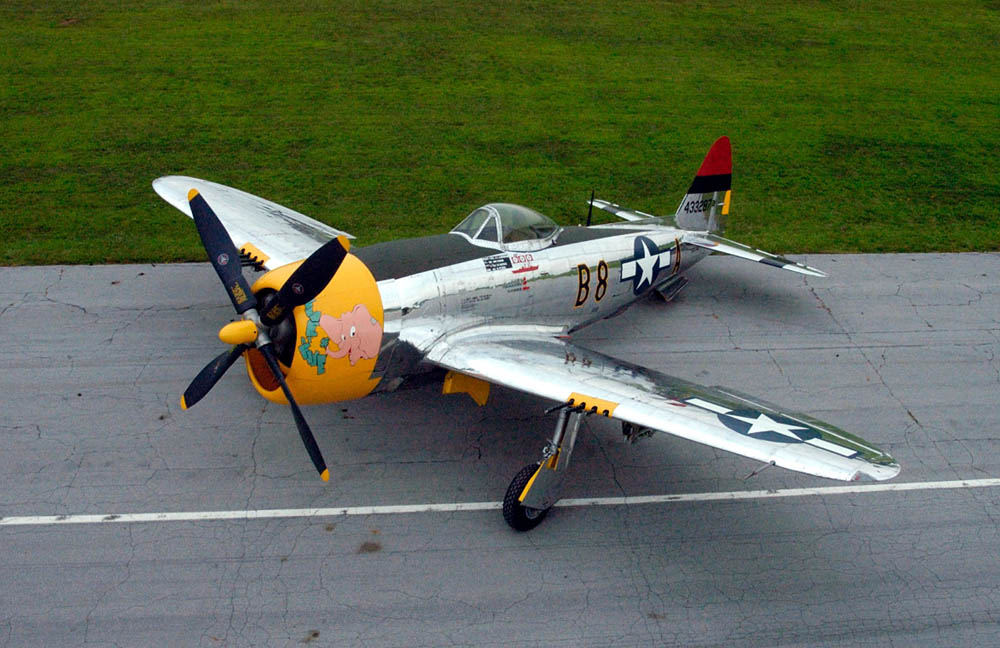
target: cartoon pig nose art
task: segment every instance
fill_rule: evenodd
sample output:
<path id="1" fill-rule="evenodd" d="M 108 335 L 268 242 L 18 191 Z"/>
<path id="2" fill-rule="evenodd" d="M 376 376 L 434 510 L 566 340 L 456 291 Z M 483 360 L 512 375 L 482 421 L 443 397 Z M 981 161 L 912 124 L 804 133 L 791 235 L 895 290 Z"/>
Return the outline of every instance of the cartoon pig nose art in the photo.
<path id="1" fill-rule="evenodd" d="M 371 314 L 365 304 L 358 304 L 353 310 L 342 314 L 339 319 L 327 314 L 321 314 L 319 322 L 320 326 L 330 338 L 330 344 L 337 345 L 336 349 L 327 349 L 326 354 L 332 358 L 340 358 L 347 356 L 351 365 L 355 365 L 359 359 L 371 359 L 376 357 L 380 347 L 382 330 L 378 322 Z"/>

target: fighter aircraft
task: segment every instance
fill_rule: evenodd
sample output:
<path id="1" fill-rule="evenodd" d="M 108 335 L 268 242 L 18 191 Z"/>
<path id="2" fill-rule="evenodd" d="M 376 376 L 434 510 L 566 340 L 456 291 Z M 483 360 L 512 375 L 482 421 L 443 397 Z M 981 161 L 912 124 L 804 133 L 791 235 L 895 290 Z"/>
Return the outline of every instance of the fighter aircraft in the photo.
<path id="1" fill-rule="evenodd" d="M 886 452 L 833 426 L 725 388 L 699 386 L 574 344 L 572 334 L 585 326 L 616 315 L 647 295 L 658 294 L 669 301 L 687 282 L 684 272 L 711 253 L 726 254 L 812 277 L 826 276 L 819 270 L 719 236 L 731 207 L 731 141 L 723 136 L 713 144 L 669 224 L 667 219 L 592 198 L 588 204 L 616 215 L 620 221 L 586 226 L 562 227 L 535 210 L 514 204 L 490 203 L 474 210 L 448 233 L 352 248 L 347 234 L 290 209 L 233 188 L 190 177 L 166 176 L 152 182 L 156 193 L 193 219 L 209 257 L 240 318 L 222 327 L 218 337 L 231 346 L 199 372 L 180 400 L 185 409 L 197 403 L 239 357 L 244 356 L 250 381 L 265 399 L 289 405 L 304 445 L 323 480 L 330 478 L 326 463 L 298 405 L 337 402 L 393 390 L 419 374 L 444 369 L 442 393 L 466 393 L 483 406 L 493 383 L 552 400 L 556 427 L 538 459 L 515 474 L 503 500 L 503 517 L 512 528 L 523 531 L 536 527 L 559 498 L 582 416 L 618 418 L 629 441 L 660 431 L 788 469 L 839 480 L 891 479 L 901 468 Z M 242 273 L 245 266 L 264 272 L 251 286 Z"/>

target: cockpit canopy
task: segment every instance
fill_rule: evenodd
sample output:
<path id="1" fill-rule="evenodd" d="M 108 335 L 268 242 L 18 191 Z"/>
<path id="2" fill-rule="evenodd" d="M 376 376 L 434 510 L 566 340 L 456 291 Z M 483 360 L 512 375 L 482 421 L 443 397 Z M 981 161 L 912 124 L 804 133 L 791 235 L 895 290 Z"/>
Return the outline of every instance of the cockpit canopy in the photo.
<path id="1" fill-rule="evenodd" d="M 542 249 L 552 244 L 561 229 L 552 220 L 536 211 L 519 205 L 504 203 L 490 203 L 475 210 L 453 229 L 451 233 L 462 235 L 475 245 L 486 247 L 515 251 L 530 251 Z"/>

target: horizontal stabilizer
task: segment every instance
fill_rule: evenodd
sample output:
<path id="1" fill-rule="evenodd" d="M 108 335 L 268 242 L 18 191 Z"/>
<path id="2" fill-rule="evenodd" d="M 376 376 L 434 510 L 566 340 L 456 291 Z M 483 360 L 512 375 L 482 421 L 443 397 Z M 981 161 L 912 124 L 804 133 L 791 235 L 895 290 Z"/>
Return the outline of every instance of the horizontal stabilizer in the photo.
<path id="1" fill-rule="evenodd" d="M 608 212 L 626 221 L 644 221 L 658 218 L 654 215 L 638 211 L 630 210 L 613 203 L 599 199 L 593 199 L 587 202 L 591 205 Z"/>
<path id="2" fill-rule="evenodd" d="M 755 249 L 740 243 L 713 234 L 697 233 L 686 233 L 683 242 L 716 252 L 730 255 L 810 276 L 825 277 L 825 273 L 817 269 L 761 250 Z"/>

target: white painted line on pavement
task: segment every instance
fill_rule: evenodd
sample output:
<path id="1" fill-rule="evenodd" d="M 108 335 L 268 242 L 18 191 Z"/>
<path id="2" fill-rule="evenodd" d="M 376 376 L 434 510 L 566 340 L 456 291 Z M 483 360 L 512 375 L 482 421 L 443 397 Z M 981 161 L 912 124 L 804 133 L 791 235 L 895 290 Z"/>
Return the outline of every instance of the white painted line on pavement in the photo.
<path id="1" fill-rule="evenodd" d="M 211 511 L 103 514 L 13 516 L 0 518 L 0 526 L 31 526 L 73 524 L 131 523 L 236 520 L 255 520 L 279 518 L 297 518 L 407 514 L 435 512 L 469 512 L 502 509 L 502 502 L 466 502 L 455 503 L 318 508 Z M 885 492 L 987 488 L 1000 486 L 1000 479 L 982 479 L 927 482 L 907 482 L 773 490 L 740 491 L 638 496 L 562 499 L 555 507 L 625 506 L 704 501 L 727 501 L 814 496 L 828 496 Z"/>

